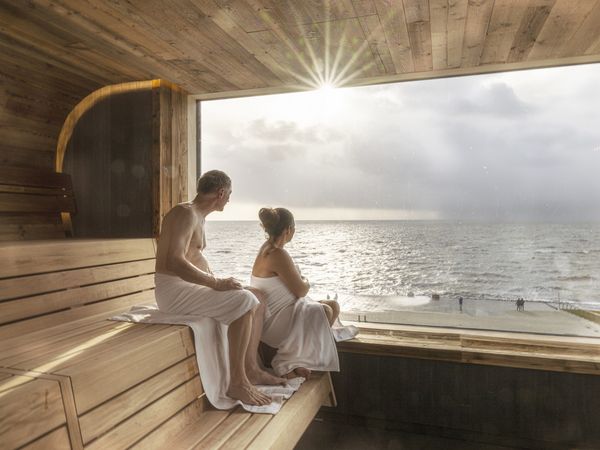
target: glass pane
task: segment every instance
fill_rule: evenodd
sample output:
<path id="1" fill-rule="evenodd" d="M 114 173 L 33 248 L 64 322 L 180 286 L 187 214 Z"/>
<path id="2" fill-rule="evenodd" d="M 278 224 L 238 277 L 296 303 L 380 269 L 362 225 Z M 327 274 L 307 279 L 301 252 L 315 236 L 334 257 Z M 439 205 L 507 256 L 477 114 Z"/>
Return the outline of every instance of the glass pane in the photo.
<path id="1" fill-rule="evenodd" d="M 202 102 L 202 169 L 224 169 L 233 178 L 233 195 L 224 212 L 209 215 L 207 256 L 215 272 L 248 281 L 256 252 L 265 238 L 256 217 L 261 206 L 284 206 L 293 212 L 297 221 L 295 237 L 286 248 L 311 282 L 311 298 L 337 297 L 347 320 L 594 336 L 600 336 L 600 132 L 598 108 L 600 101 L 600 65 L 569 67 L 401 83 L 374 86 Z"/>

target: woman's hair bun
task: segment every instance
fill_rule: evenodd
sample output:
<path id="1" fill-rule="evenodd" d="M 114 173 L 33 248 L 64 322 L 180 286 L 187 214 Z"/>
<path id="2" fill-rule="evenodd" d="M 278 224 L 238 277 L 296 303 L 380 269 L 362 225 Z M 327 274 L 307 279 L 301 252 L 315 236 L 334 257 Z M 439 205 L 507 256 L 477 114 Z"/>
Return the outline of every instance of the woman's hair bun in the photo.
<path id="1" fill-rule="evenodd" d="M 294 218 L 291 212 L 284 208 L 261 208 L 259 212 L 259 218 L 264 229 L 270 237 L 279 237 L 285 229 L 294 225 Z"/>
<path id="2" fill-rule="evenodd" d="M 266 230 L 274 228 L 277 224 L 279 220 L 279 215 L 276 209 L 272 208 L 261 208 L 259 212 L 259 218 L 263 226 Z"/>

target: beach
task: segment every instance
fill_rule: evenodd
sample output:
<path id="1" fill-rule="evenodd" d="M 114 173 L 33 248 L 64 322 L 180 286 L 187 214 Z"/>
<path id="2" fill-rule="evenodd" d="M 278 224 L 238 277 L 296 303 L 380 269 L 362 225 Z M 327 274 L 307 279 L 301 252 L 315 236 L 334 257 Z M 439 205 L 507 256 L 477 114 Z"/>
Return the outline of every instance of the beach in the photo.
<path id="1" fill-rule="evenodd" d="M 403 303 L 402 309 L 384 311 L 351 309 L 343 305 L 360 304 L 361 299 L 339 298 L 343 311 L 340 316 L 342 320 L 357 322 L 366 322 L 387 324 L 410 325 L 495 331 L 503 331 L 589 337 L 600 337 L 600 324 L 578 316 L 566 310 L 559 310 L 552 304 L 541 302 L 526 302 L 524 311 L 517 311 L 514 302 L 489 300 L 463 300 L 462 312 L 457 300 L 446 299 L 432 300 L 423 304 L 423 298 L 417 298 L 413 307 L 409 303 L 412 299 L 408 297 L 387 298 L 390 303 Z"/>

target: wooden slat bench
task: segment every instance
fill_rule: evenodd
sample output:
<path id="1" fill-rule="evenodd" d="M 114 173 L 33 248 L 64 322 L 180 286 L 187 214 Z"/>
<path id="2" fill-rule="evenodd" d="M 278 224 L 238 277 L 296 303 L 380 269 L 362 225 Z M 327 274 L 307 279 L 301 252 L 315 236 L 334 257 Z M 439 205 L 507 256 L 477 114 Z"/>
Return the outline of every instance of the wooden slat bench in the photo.
<path id="1" fill-rule="evenodd" d="M 239 409 L 220 411 L 211 407 L 205 398 L 198 372 L 192 335 L 187 327 L 163 325 L 134 324 L 105 320 L 110 316 L 129 309 L 133 304 L 154 302 L 154 242 L 150 239 L 74 240 L 0 243 L 0 371 L 0 448 L 172 448 L 292 448 L 321 406 L 334 402 L 329 373 L 317 374 L 304 384 L 276 416 L 251 414 Z"/>
<path id="2" fill-rule="evenodd" d="M 47 170 L 13 167 L 0 167 L 0 240 L 37 239 L 63 238 L 72 235 L 71 214 L 76 213 L 76 208 L 70 175 Z"/>

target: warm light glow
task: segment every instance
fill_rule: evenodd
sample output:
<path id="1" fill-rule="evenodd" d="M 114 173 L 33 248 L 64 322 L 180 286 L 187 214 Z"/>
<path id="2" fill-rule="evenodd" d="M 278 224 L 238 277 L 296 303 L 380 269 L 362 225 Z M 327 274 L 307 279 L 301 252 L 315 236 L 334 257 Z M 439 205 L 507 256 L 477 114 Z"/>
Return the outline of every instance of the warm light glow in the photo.
<path id="1" fill-rule="evenodd" d="M 328 82 L 324 82 L 324 83 L 320 85 L 318 90 L 321 92 L 326 94 L 331 92 L 332 91 L 336 88 L 332 83 Z"/>

